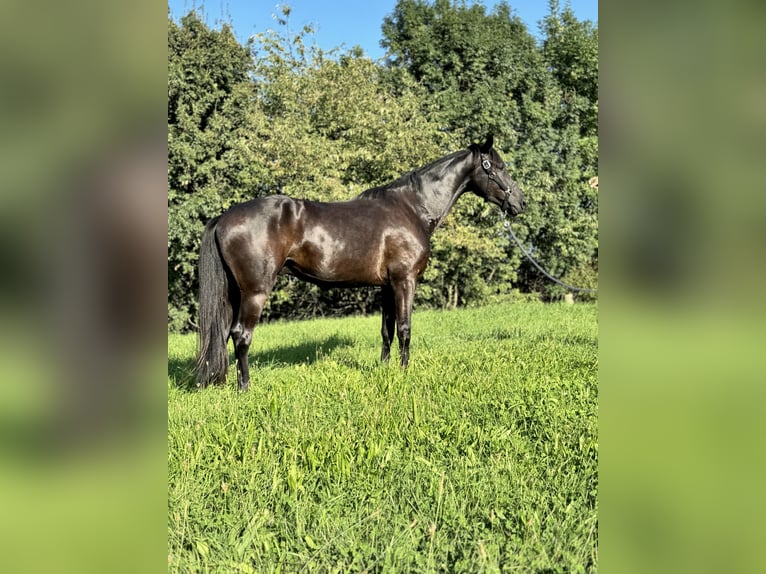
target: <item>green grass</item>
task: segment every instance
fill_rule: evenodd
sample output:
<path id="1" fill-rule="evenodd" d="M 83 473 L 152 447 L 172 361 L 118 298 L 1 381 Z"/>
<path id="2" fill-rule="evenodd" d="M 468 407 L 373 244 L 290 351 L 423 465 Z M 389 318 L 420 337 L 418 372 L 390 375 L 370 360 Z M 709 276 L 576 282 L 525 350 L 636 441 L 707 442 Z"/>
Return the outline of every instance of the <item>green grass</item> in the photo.
<path id="1" fill-rule="evenodd" d="M 238 393 L 233 365 L 226 387 L 188 390 L 196 343 L 193 336 L 169 336 L 168 472 L 169 478 L 168 555 L 170 572 L 592 572 L 597 566 L 597 306 L 589 304 L 512 303 L 450 312 L 415 311 L 410 368 L 405 373 L 397 367 L 395 346 L 390 367 L 380 364 L 379 317 L 366 317 L 258 326 L 251 349 L 251 391 Z"/>

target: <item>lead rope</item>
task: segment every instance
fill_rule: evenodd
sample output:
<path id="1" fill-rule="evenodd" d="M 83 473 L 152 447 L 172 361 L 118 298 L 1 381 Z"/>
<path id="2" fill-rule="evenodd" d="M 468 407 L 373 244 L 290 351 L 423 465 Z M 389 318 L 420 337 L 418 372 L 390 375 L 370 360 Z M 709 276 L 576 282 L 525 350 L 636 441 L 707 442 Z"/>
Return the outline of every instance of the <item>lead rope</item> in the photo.
<path id="1" fill-rule="evenodd" d="M 573 291 L 588 293 L 595 293 L 599 291 L 596 289 L 577 287 L 570 285 L 556 278 L 549 273 L 537 262 L 523 246 L 513 231 L 510 223 L 504 213 L 504 226 L 508 231 L 518 247 L 534 266 L 549 279 L 561 286 Z"/>

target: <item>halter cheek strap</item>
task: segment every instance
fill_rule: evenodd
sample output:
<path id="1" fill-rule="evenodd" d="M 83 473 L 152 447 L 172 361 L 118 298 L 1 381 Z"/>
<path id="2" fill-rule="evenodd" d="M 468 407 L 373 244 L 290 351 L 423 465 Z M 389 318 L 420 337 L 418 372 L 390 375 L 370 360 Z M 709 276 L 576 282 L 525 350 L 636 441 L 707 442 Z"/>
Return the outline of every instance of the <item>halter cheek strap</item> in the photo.
<path id="1" fill-rule="evenodd" d="M 497 176 L 489 159 L 482 153 L 480 155 L 481 165 L 487 175 L 487 181 L 485 193 L 488 193 L 489 183 L 490 180 L 494 181 L 505 195 L 501 208 L 503 211 L 507 211 L 510 201 L 511 194 L 508 188 L 506 188 Z"/>

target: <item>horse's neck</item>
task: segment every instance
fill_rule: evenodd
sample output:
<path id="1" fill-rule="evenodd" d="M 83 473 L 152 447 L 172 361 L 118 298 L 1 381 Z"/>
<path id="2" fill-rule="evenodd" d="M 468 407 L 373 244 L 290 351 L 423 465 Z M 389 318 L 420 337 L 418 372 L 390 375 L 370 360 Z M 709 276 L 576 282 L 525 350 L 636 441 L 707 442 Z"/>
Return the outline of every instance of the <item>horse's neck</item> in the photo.
<path id="1" fill-rule="evenodd" d="M 428 228 L 429 233 L 433 233 L 436 228 L 440 225 L 456 201 L 466 190 L 469 175 L 472 168 L 473 155 L 469 152 L 463 157 L 455 158 L 450 166 L 446 169 L 437 163 L 434 168 L 420 174 L 420 188 L 417 194 L 417 203 L 421 218 Z"/>

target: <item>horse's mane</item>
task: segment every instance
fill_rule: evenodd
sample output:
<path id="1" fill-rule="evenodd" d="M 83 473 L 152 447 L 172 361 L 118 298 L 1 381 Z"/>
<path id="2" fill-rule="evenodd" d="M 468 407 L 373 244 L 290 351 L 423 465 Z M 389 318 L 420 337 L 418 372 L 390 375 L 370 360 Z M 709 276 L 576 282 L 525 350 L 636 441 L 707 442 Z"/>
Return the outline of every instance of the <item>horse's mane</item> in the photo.
<path id="1" fill-rule="evenodd" d="M 431 177 L 439 177 L 447 168 L 451 166 L 458 157 L 462 158 L 467 153 L 474 153 L 473 146 L 467 150 L 461 150 L 442 157 L 424 166 L 415 169 L 404 174 L 395 180 L 383 185 L 371 188 L 363 192 L 356 197 L 360 198 L 373 199 L 390 195 L 409 190 L 419 190 L 421 181 L 427 174 L 432 174 Z"/>

